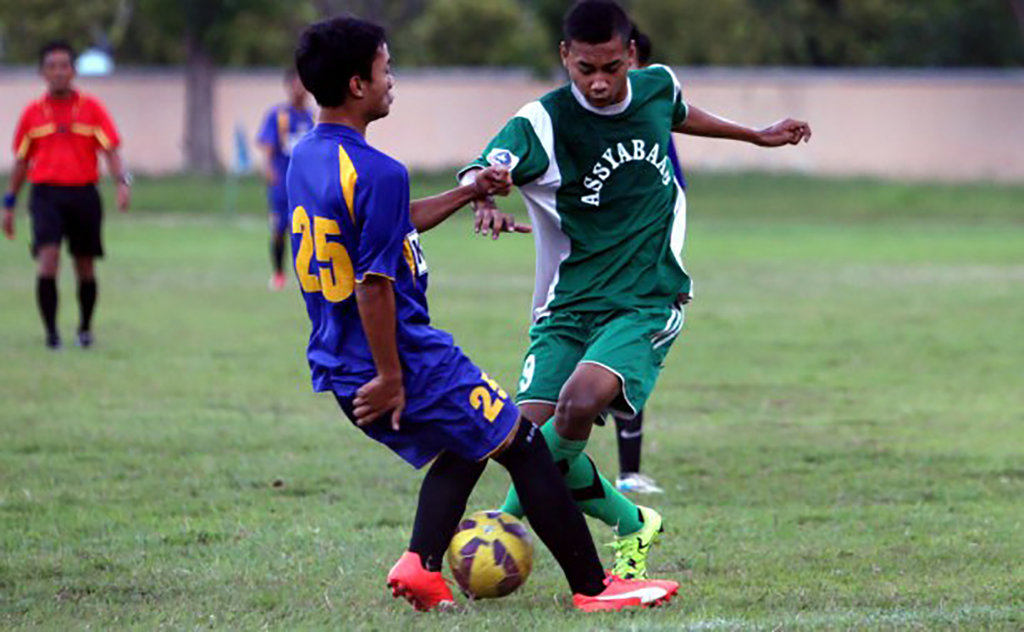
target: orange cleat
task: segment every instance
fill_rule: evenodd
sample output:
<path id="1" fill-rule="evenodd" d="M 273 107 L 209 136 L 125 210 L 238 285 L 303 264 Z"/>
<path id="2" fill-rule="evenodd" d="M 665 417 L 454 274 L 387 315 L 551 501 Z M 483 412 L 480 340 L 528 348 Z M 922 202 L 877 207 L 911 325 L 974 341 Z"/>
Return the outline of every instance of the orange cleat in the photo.
<path id="1" fill-rule="evenodd" d="M 597 595 L 589 596 L 578 594 L 573 596 L 574 606 L 579 610 L 586 612 L 609 611 L 616 611 L 632 607 L 640 607 L 644 608 L 657 606 L 668 602 L 678 591 L 678 582 L 666 580 L 625 580 L 614 576 L 610 576 L 605 580 L 606 586 L 605 590 Z"/>
<path id="2" fill-rule="evenodd" d="M 454 606 L 455 602 L 453 595 L 441 572 L 428 571 L 423 566 L 419 554 L 407 550 L 392 568 L 387 577 L 387 585 L 391 590 L 394 598 L 403 597 L 419 611 L 429 611 L 439 607 L 444 608 Z"/>
<path id="3" fill-rule="evenodd" d="M 279 272 L 275 272 L 268 282 L 268 288 L 272 291 L 279 291 L 285 288 L 286 282 L 286 277 L 284 273 Z"/>

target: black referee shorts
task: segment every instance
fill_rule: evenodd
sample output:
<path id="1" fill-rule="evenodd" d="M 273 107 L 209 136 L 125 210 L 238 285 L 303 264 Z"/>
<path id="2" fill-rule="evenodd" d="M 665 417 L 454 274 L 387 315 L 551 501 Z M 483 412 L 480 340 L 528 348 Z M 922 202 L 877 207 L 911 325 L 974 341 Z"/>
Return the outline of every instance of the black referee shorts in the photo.
<path id="1" fill-rule="evenodd" d="M 102 217 L 102 204 L 96 185 L 69 186 L 34 184 L 31 191 L 29 205 L 32 220 L 33 238 L 31 249 L 33 257 L 37 255 L 40 247 L 52 244 L 60 245 L 63 239 L 67 238 L 71 255 L 82 257 L 103 257 L 103 249 L 101 233 Z"/>

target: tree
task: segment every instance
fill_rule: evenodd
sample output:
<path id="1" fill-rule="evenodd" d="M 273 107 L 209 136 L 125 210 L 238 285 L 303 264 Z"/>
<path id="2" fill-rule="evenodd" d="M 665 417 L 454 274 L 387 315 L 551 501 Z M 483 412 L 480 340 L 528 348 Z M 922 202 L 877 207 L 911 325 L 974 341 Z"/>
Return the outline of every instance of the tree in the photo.
<path id="1" fill-rule="evenodd" d="M 38 50 L 45 42 L 56 39 L 64 39 L 80 50 L 92 45 L 103 44 L 116 48 L 123 39 L 131 13 L 131 2 L 127 0 L 82 0 L 72 3 L 61 0 L 35 0 L 31 2 L 20 0 L 0 0 L 0 39 L 4 44 L 0 58 L 25 63 L 35 63 Z"/>
<path id="2" fill-rule="evenodd" d="M 477 0 L 433 0 L 412 26 L 410 36 L 418 49 L 415 57 L 408 60 L 397 57 L 399 63 L 414 63 L 418 65 L 457 66 L 525 66 L 540 70 L 551 68 L 556 60 L 555 39 L 533 13 L 515 0 L 490 0 L 484 3 Z"/>
<path id="3" fill-rule="evenodd" d="M 143 56 L 154 57 L 170 63 L 184 63 L 186 114 L 184 146 L 187 171 L 208 174 L 220 171 L 221 164 L 216 152 L 214 121 L 214 83 L 217 65 L 229 63 L 259 63 L 283 66 L 291 61 L 296 26 L 312 17 L 309 5 L 296 6 L 271 0 L 137 0 L 137 18 L 133 29 L 135 37 L 132 43 Z"/>

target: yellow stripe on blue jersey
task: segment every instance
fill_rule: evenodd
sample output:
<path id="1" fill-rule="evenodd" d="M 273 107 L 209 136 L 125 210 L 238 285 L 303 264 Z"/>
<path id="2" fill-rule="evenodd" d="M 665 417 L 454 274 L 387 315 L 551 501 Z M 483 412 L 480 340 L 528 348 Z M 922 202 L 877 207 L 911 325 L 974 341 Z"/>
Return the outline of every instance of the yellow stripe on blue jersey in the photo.
<path id="1" fill-rule="evenodd" d="M 355 214 L 355 189 L 358 178 L 358 174 L 352 161 L 342 144 L 338 144 L 339 175 L 343 196 L 351 219 L 354 225 L 356 223 Z"/>

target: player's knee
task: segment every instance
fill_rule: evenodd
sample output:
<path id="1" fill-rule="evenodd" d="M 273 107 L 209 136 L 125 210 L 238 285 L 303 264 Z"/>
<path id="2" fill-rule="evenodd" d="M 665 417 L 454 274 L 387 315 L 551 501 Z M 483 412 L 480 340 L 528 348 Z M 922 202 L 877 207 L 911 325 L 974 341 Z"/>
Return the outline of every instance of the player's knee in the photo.
<path id="1" fill-rule="evenodd" d="M 77 277 L 81 280 L 93 280 L 95 275 L 94 261 L 90 258 L 77 258 L 75 262 L 75 266 Z"/>
<path id="2" fill-rule="evenodd" d="M 575 429 L 589 428 L 603 407 L 596 397 L 585 393 L 562 393 L 556 408 L 556 424 L 561 427 Z"/>
<path id="3" fill-rule="evenodd" d="M 41 248 L 37 256 L 37 270 L 38 276 L 45 278 L 51 278 L 56 276 L 59 270 L 59 250 L 55 248 Z"/>

